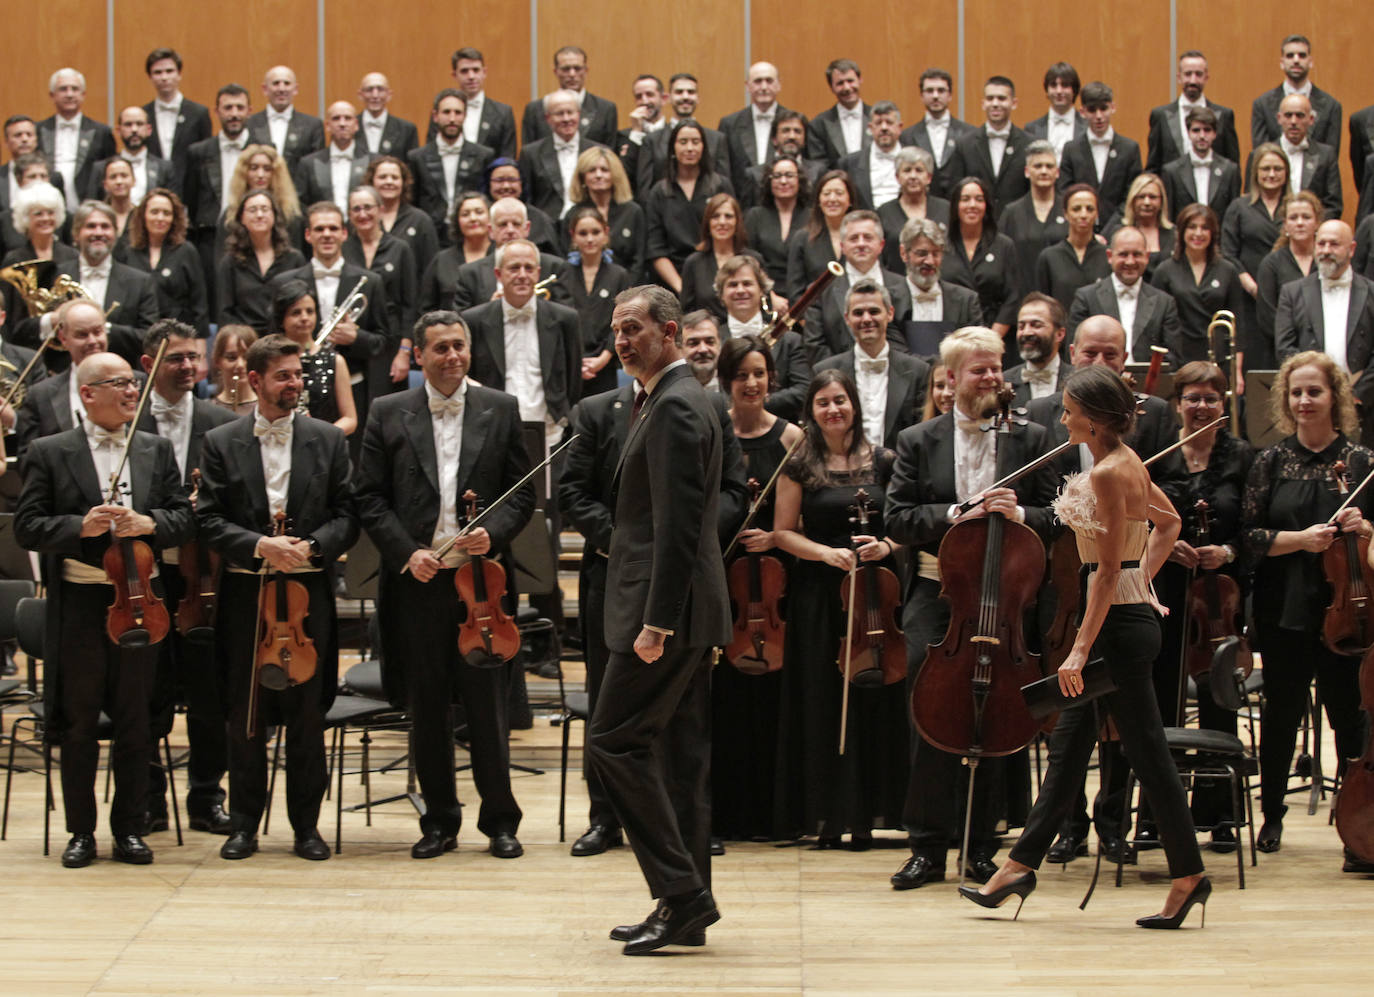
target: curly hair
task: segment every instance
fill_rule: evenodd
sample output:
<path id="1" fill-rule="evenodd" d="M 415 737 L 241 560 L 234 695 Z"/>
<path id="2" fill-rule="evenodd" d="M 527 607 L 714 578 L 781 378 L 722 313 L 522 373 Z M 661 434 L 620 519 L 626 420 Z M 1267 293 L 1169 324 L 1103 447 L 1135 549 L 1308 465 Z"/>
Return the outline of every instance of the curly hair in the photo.
<path id="1" fill-rule="evenodd" d="M 149 203 L 154 196 L 165 197 L 170 203 L 173 214 L 172 225 L 164 239 L 164 245 L 169 248 L 180 244 L 185 241 L 188 228 L 188 218 L 185 205 L 173 191 L 163 187 L 158 187 L 149 191 L 131 214 L 127 224 L 128 242 L 131 248 L 142 249 L 148 244 L 146 218 Z"/>
<path id="2" fill-rule="evenodd" d="M 294 184 L 286 163 L 273 146 L 265 144 L 253 144 L 247 146 L 239 156 L 229 182 L 229 212 L 231 216 L 237 215 L 240 202 L 249 191 L 247 174 L 252 158 L 257 155 L 267 156 L 272 164 L 272 178 L 267 189 L 271 192 L 279 217 L 284 222 L 290 222 L 303 214 Z"/>
<path id="3" fill-rule="evenodd" d="M 400 158 L 389 155 L 382 155 L 372 160 L 365 171 L 363 182 L 368 185 L 375 187 L 375 175 L 378 168 L 383 165 L 392 165 L 398 168 L 402 180 L 401 203 L 408 205 L 412 203 L 414 190 L 414 177 L 407 164 Z"/>
<path id="4" fill-rule="evenodd" d="M 1296 432 L 1296 424 L 1288 399 L 1289 385 L 1293 371 L 1301 367 L 1312 366 L 1322 371 L 1332 394 L 1332 428 L 1352 436 L 1360 429 L 1351 382 L 1347 373 L 1325 352 L 1309 350 L 1296 353 L 1283 362 L 1275 379 L 1270 394 L 1271 416 L 1278 427 L 1285 435 Z"/>
<path id="5" fill-rule="evenodd" d="M 257 265 L 251 237 L 241 221 L 244 208 L 248 201 L 255 197 L 265 197 L 274 210 L 274 220 L 271 235 L 271 242 L 274 256 L 280 256 L 291 248 L 290 241 L 282 215 L 275 199 L 269 191 L 264 189 L 249 192 L 234 208 L 227 225 L 228 232 L 225 242 L 225 253 L 240 263 L 246 265 Z"/>

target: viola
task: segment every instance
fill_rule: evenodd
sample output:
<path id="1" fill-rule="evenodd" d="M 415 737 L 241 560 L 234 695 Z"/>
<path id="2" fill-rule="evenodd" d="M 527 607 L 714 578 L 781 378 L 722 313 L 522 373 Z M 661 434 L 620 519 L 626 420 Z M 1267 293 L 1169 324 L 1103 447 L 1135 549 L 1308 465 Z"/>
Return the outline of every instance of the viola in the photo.
<path id="1" fill-rule="evenodd" d="M 480 668 L 498 668 L 514 658 L 521 648 L 521 637 L 516 623 L 502 608 L 501 601 L 506 593 L 506 574 L 499 562 L 486 556 L 472 555 L 468 562 L 458 568 L 454 580 L 456 590 L 467 611 L 466 618 L 459 628 L 458 643 L 460 653 L 468 664 Z M 460 526 L 465 526 L 477 517 L 479 496 L 469 488 L 463 495 L 465 507 L 460 516 Z"/>
<path id="2" fill-rule="evenodd" d="M 1230 576 L 1215 570 L 1198 569 L 1189 589 L 1188 601 L 1186 666 L 1189 674 L 1196 679 L 1209 674 L 1216 656 L 1235 648 L 1236 665 L 1247 678 L 1253 667 L 1253 659 L 1244 630 L 1244 606 L 1239 584 Z M 1195 509 L 1194 547 L 1211 545 L 1210 507 L 1204 499 L 1198 499 Z"/>
<path id="3" fill-rule="evenodd" d="M 165 638 L 170 628 L 170 619 L 164 603 L 154 592 L 151 584 L 156 568 L 155 558 L 151 547 L 144 541 L 128 537 L 115 537 L 112 532 L 111 543 L 102 557 L 103 568 L 114 586 L 113 599 L 107 611 L 107 635 L 111 641 L 124 648 L 141 648 L 157 644 Z M 111 503 L 117 505 L 118 483 L 112 488 Z"/>
<path id="4" fill-rule="evenodd" d="M 309 612 L 309 590 L 301 581 L 291 579 L 286 573 L 278 572 L 261 586 L 259 605 L 259 635 L 255 660 L 255 689 L 258 684 L 277 692 L 308 681 L 316 674 L 318 659 L 317 650 L 305 627 Z M 278 511 L 274 518 L 274 536 L 286 536 L 288 525 L 284 511 Z"/>
<path id="5" fill-rule="evenodd" d="M 1331 600 L 1325 612 L 1322 637 L 1326 646 L 1336 654 L 1348 656 L 1363 655 L 1374 645 L 1374 609 L 1371 605 L 1371 593 L 1374 583 L 1368 563 L 1369 540 L 1358 533 L 1342 531 L 1321 556 L 1325 576 L 1331 587 Z M 1351 494 L 1347 468 L 1344 462 L 1338 461 L 1332 465 L 1330 474 L 1337 494 L 1347 496 Z"/>
<path id="6" fill-rule="evenodd" d="M 841 671 L 856 687 L 875 688 L 904 680 L 907 673 L 905 638 L 899 624 L 901 605 L 901 586 L 896 574 L 891 569 L 874 562 L 861 562 L 856 570 L 842 585 L 841 598 L 850 623 L 840 648 L 839 665 Z M 850 507 L 852 535 L 873 535 L 874 506 L 866 491 L 859 488 Z"/>
<path id="7" fill-rule="evenodd" d="M 736 610 L 731 639 L 724 652 L 732 665 L 745 674 L 758 675 L 782 669 L 785 625 L 780 609 L 780 602 L 786 591 L 786 570 L 778 557 L 746 551 L 730 562 L 727 574 L 729 596 Z M 760 502 L 762 487 L 757 479 L 751 477 L 748 481 L 752 507 Z"/>
<path id="8" fill-rule="evenodd" d="M 179 548 L 179 571 L 183 586 L 183 594 L 176 611 L 176 627 L 185 639 L 199 643 L 212 642 L 216 604 L 216 582 L 220 566 L 220 555 L 193 539 Z M 201 481 L 201 473 L 198 468 L 191 471 L 193 486 L 190 498 L 194 509 Z"/>
<path id="9" fill-rule="evenodd" d="M 1347 764 L 1333 808 L 1336 828 L 1345 846 L 1357 857 L 1366 861 L 1374 861 L 1374 741 L 1367 732 L 1361 756 Z M 1368 718 L 1374 718 L 1374 649 L 1365 655 L 1361 663 L 1359 675 L 1361 706 Z M 1371 728 L 1366 724 L 1365 731 Z"/>

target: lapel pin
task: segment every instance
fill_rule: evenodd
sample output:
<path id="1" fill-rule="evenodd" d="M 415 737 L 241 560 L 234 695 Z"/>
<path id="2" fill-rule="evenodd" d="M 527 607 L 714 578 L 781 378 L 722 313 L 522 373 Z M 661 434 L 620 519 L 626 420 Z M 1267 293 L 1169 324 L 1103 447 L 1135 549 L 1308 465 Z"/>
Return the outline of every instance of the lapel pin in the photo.
<path id="1" fill-rule="evenodd" d="M 163 267 L 161 271 L 162 276 L 166 277 L 170 277 L 172 273 L 171 269 Z"/>
<path id="2" fill-rule="evenodd" d="M 390 262 L 386 262 L 384 269 L 388 272 L 393 272 L 395 268 L 394 263 Z"/>
<path id="3" fill-rule="evenodd" d="M 407 227 L 407 234 L 412 237 L 417 236 L 417 229 L 413 226 Z"/>
<path id="4" fill-rule="evenodd" d="M 1219 288 L 1220 284 L 1218 279 L 1214 278 L 1211 282 L 1211 287 L 1215 288 Z"/>
<path id="5" fill-rule="evenodd" d="M 995 261 L 995 254 L 990 252 L 985 256 L 985 261 L 990 263 Z"/>
<path id="6" fill-rule="evenodd" d="M 1117 158 L 1117 150 L 1113 148 L 1109 150 L 1108 158 Z"/>
<path id="7" fill-rule="evenodd" d="M 632 235 L 632 231 L 628 227 L 622 229 L 622 237 L 626 238 L 630 238 Z"/>
<path id="8" fill-rule="evenodd" d="M 1214 167 L 1214 172 L 1213 170 L 1215 176 L 1220 177 L 1222 173 L 1221 167 L 1217 166 L 1219 167 Z"/>
<path id="9" fill-rule="evenodd" d="M 1061 215 L 1056 217 L 1056 224 L 1064 224 L 1064 217 Z"/>
<path id="10" fill-rule="evenodd" d="M 599 292 L 599 296 L 602 298 L 607 298 L 609 295 L 608 289 L 602 288 Z"/>

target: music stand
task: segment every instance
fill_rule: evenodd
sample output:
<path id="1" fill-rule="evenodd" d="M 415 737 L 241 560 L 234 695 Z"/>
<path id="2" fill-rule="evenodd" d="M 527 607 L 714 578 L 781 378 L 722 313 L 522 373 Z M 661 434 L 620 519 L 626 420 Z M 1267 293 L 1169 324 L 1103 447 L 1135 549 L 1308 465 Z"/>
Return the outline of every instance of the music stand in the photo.
<path id="1" fill-rule="evenodd" d="M 1272 417 L 1270 399 L 1278 372 L 1274 370 L 1251 370 L 1245 374 L 1245 422 L 1246 436 L 1252 445 L 1258 450 L 1278 442 L 1285 436 Z"/>
<path id="2" fill-rule="evenodd" d="M 1173 372 L 1170 364 L 1167 360 L 1162 363 L 1153 395 L 1167 400 L 1173 396 Z M 1145 379 L 1149 369 L 1149 363 L 1135 362 L 1127 362 L 1126 371 L 1134 376 L 1140 391 L 1144 390 Z"/>

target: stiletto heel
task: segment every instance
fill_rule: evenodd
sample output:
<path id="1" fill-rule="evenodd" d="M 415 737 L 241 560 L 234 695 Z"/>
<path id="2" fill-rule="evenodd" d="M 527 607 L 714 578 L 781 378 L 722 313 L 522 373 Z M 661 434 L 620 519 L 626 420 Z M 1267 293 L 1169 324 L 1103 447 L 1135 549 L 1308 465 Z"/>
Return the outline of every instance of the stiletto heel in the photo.
<path id="1" fill-rule="evenodd" d="M 1160 914 L 1152 915 L 1138 919 L 1136 923 L 1140 927 L 1150 929 L 1179 929 L 1193 905 L 1202 905 L 1201 926 L 1205 928 L 1205 907 L 1212 889 L 1210 881 L 1205 875 L 1194 887 L 1175 914 L 1169 918 Z"/>
<path id="2" fill-rule="evenodd" d="M 1035 890 L 1037 884 L 1035 870 L 1029 870 L 1017 879 L 992 893 L 986 894 L 980 893 L 977 887 L 967 886 L 959 887 L 959 894 L 985 908 L 998 908 L 1013 895 L 1019 897 L 1020 902 L 1013 920 L 1017 920 L 1026 898 Z"/>

